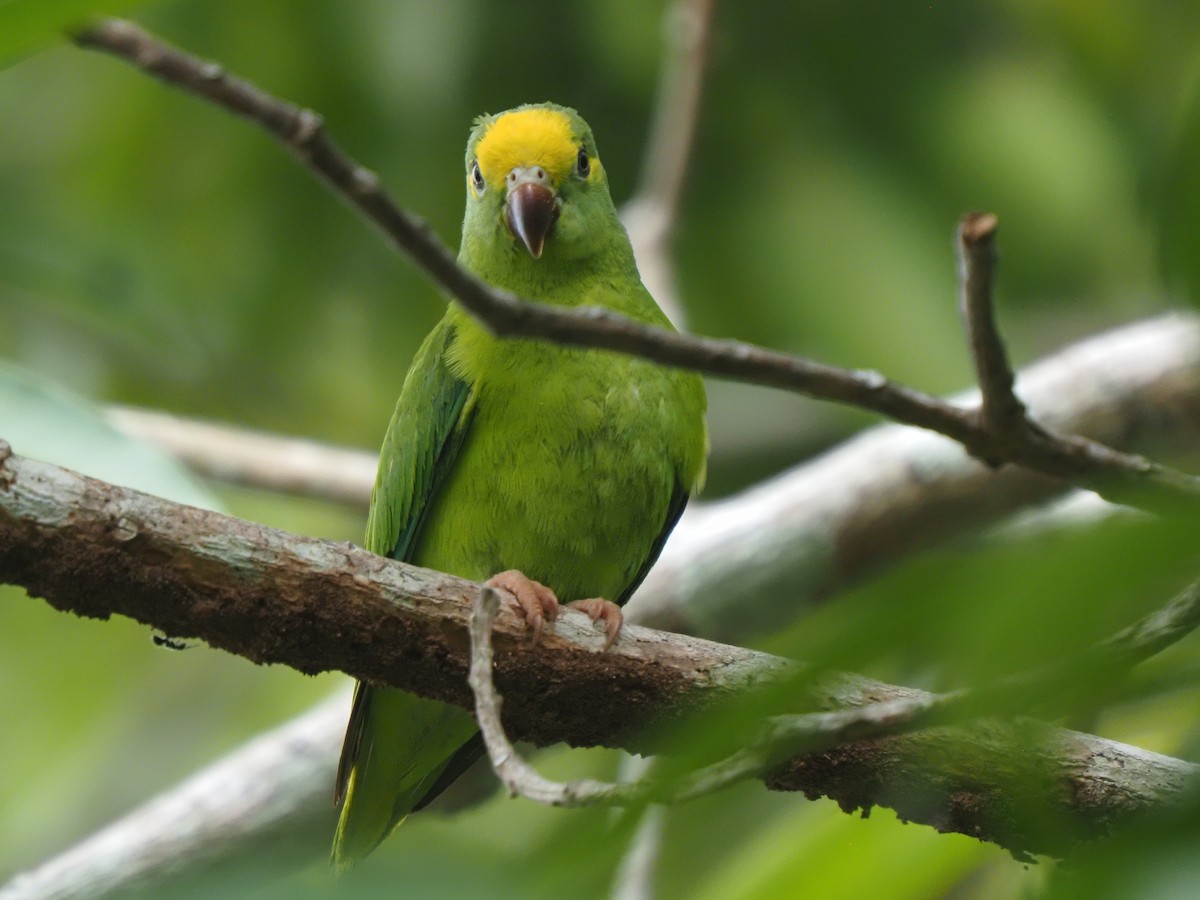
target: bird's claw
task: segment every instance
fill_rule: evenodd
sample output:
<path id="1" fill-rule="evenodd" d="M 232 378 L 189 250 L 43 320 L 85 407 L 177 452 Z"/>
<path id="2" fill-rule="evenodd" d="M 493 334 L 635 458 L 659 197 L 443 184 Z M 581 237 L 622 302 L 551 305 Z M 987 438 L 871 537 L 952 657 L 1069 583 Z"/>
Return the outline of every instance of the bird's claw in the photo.
<path id="1" fill-rule="evenodd" d="M 512 595 L 517 610 L 523 617 L 532 634 L 532 645 L 536 646 L 540 641 L 546 622 L 553 623 L 557 618 L 560 604 L 553 590 L 515 569 L 501 572 L 493 576 L 485 584 L 503 590 Z M 593 598 L 568 602 L 564 605 L 585 613 L 594 622 L 604 619 L 606 639 L 602 652 L 608 650 L 617 638 L 623 624 L 623 614 L 620 607 L 614 602 L 600 598 Z"/>
<path id="2" fill-rule="evenodd" d="M 514 569 L 497 573 L 485 583 L 489 586 L 501 589 L 511 594 L 515 599 L 517 608 L 524 618 L 532 633 L 532 644 L 536 646 L 540 641 L 545 622 L 555 622 L 558 613 L 559 602 L 554 592 L 544 585 L 529 578 L 523 572 Z"/>
<path id="3" fill-rule="evenodd" d="M 605 624 L 606 639 L 602 652 L 607 651 L 615 641 L 623 624 L 623 613 L 620 607 L 614 602 L 600 598 L 582 599 L 565 604 L 572 608 L 583 612 L 589 616 L 593 622 L 603 619 Z"/>

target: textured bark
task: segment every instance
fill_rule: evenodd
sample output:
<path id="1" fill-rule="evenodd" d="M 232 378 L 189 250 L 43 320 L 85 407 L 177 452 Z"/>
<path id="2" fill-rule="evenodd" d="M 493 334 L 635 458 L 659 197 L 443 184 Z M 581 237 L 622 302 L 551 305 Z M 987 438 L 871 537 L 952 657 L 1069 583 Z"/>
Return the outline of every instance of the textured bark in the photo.
<path id="1" fill-rule="evenodd" d="M 332 669 L 468 706 L 468 620 L 475 584 L 383 559 L 350 545 L 294 535 L 95 481 L 56 467 L 11 455 L 0 449 L 0 582 L 20 584 L 60 609 L 99 618 L 122 613 L 178 637 L 197 637 L 254 661 L 284 663 L 306 673 Z M 767 778 L 769 787 L 831 797 L 847 808 L 894 807 L 906 818 L 996 842 L 1014 852 L 1064 854 L 1078 842 L 1101 836 L 1131 815 L 1173 803 L 1196 772 L 1190 764 L 1090 736 L 1022 723 L 932 729 L 914 735 L 858 742 L 794 760 Z M 732 703 L 747 704 L 756 690 L 801 672 L 799 665 L 767 654 L 629 625 L 609 653 L 594 652 L 604 641 L 583 615 L 567 612 L 540 648 L 532 648 L 516 614 L 503 612 L 496 629 L 498 687 L 505 697 L 505 724 L 512 736 L 541 744 L 559 741 L 653 750 L 663 726 Z M 837 708 L 921 694 L 848 675 L 801 681 L 785 704 L 793 710 Z"/>

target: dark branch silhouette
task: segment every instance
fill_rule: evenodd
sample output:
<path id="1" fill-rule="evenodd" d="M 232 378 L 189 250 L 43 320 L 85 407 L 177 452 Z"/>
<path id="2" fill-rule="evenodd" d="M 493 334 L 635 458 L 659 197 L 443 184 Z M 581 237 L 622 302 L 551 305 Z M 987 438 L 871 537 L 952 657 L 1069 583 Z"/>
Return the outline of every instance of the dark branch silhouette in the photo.
<path id="1" fill-rule="evenodd" d="M 464 269 L 423 220 L 397 205 L 381 187 L 378 177 L 342 152 L 328 135 L 318 114 L 280 100 L 219 67 L 172 48 L 128 21 L 103 20 L 75 35 L 79 45 L 107 51 L 166 81 L 258 123 L 372 223 L 431 278 L 499 335 L 536 338 L 633 354 L 666 364 L 857 406 L 907 424 L 936 431 L 961 443 L 972 455 L 987 461 L 1015 463 L 1090 488 L 1119 501 L 1158 507 L 1194 506 L 1200 499 L 1200 478 L 1082 438 L 1031 431 L 1028 440 L 1000 441 L 972 410 L 956 407 L 936 397 L 895 383 L 877 372 L 842 369 L 741 342 L 683 335 L 638 324 L 611 311 L 595 308 L 571 309 L 532 303 L 486 284 Z"/>

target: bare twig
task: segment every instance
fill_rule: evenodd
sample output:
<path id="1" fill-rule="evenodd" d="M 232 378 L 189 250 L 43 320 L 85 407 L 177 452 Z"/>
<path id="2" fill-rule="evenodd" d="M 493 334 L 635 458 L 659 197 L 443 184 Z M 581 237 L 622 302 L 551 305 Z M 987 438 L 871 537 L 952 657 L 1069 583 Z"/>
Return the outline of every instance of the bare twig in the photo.
<path id="1" fill-rule="evenodd" d="M 479 585 L 376 557 L 352 546 L 290 534 L 85 478 L 56 467 L 19 457 L 0 446 L 0 582 L 19 584 L 58 608 L 96 617 L 120 613 L 174 635 L 196 637 L 257 662 L 282 662 L 304 672 L 334 669 L 469 707 L 467 621 Z M 773 770 L 768 785 L 833 797 L 850 809 L 886 803 L 908 818 L 993 841 L 1018 852 L 1066 853 L 1075 843 L 1102 835 L 1131 814 L 1174 802 L 1196 771 L 1189 764 L 1074 732 L 1046 728 L 1035 743 L 1017 726 L 995 726 L 984 730 L 934 729 L 855 744 L 855 751 L 810 753 Z M 763 687 L 799 673 L 794 663 L 752 651 L 628 625 L 609 653 L 594 652 L 604 641 L 584 616 L 568 612 L 535 650 L 518 616 L 504 609 L 495 629 L 503 661 L 496 674 L 506 697 L 505 727 L 510 734 L 535 743 L 614 744 L 638 752 L 662 750 L 660 730 L 731 702 L 750 703 Z M 778 725 L 797 739 L 850 740 L 861 734 L 863 720 L 845 708 L 900 699 L 900 710 L 878 705 L 863 715 L 895 719 L 908 707 L 919 717 L 929 695 L 849 676 L 797 684 L 789 702 L 835 711 Z M 546 684 L 607 684 L 581 704 L 574 691 L 547 691 Z M 1013 791 L 1024 793 L 1032 781 L 1040 786 L 1026 802 L 1013 804 Z M 677 790 L 707 790 L 700 782 L 681 782 Z M 653 721 L 658 738 L 643 729 Z M 753 766 L 748 753 L 738 765 Z M 743 777 L 732 769 L 720 777 Z"/>
<path id="2" fill-rule="evenodd" d="M 921 695 L 879 701 L 843 710 L 778 717 L 770 721 L 759 735 L 729 757 L 664 785 L 651 778 L 620 784 L 584 779 L 564 783 L 547 780 L 522 758 L 506 734 L 501 719 L 502 702 L 493 682 L 493 652 L 491 632 L 500 604 L 496 591 L 484 586 L 473 602 L 469 628 L 471 649 L 469 680 L 475 703 L 475 712 L 493 768 L 511 796 L 521 796 L 547 805 L 564 807 L 605 806 L 642 806 L 649 802 L 672 803 L 700 798 L 747 779 L 761 777 L 790 758 L 857 741 L 910 732 L 945 718 L 945 708 L 960 703 L 966 695 Z"/>
<path id="3" fill-rule="evenodd" d="M 106 19 L 76 35 L 78 44 L 108 51 L 165 80 L 258 122 L 375 225 L 442 287 L 499 335 L 533 337 L 633 354 L 663 363 L 854 405 L 914 426 L 936 431 L 962 443 L 971 454 L 986 459 L 996 456 L 994 436 L 970 410 L 959 409 L 930 395 L 895 384 L 876 372 L 841 369 L 739 342 L 687 336 L 641 325 L 603 308 L 570 309 L 526 302 L 510 293 L 490 287 L 462 268 L 424 221 L 397 206 L 380 186 L 377 176 L 347 157 L 329 138 L 318 115 L 279 100 L 216 66 L 175 50 L 128 22 Z M 1200 479 L 1081 438 L 1044 435 L 1006 448 L 1005 460 L 1126 500 L 1149 506 L 1200 500 Z"/>
<path id="4" fill-rule="evenodd" d="M 996 324 L 992 294 L 996 261 L 995 240 L 997 217 L 989 213 L 970 213 L 961 220 L 958 231 L 959 277 L 960 305 L 981 391 L 980 416 L 984 426 L 999 436 L 1025 427 L 1025 406 L 1016 396 L 1013 389 L 1015 378 Z M 986 461 L 996 466 L 1005 460 L 999 458 Z"/>
<path id="5" fill-rule="evenodd" d="M 472 608 L 469 627 L 471 654 L 468 681 L 474 695 L 476 716 L 493 768 L 511 796 L 521 796 L 552 806 L 615 805 L 630 794 L 632 786 L 610 784 L 588 779 L 565 783 L 556 783 L 544 778 L 520 756 L 504 731 L 500 715 L 501 701 L 493 681 L 493 653 L 491 633 L 500 605 L 498 592 L 485 585 L 478 593 Z"/>
<path id="6" fill-rule="evenodd" d="M 674 803 L 698 798 L 751 778 L 760 777 L 791 757 L 859 740 L 920 729 L 940 708 L 946 698 L 930 695 L 877 702 L 852 709 L 777 718 L 754 740 L 728 758 L 691 773 L 666 786 L 651 779 L 622 784 L 586 779 L 558 783 L 545 778 L 523 759 L 505 733 L 501 718 L 502 701 L 493 683 L 493 654 L 491 630 L 501 603 L 495 591 L 485 586 L 475 598 L 470 619 L 471 658 L 468 681 L 475 699 L 475 712 L 493 768 L 511 796 L 519 796 L 547 805 L 562 807 L 611 806 L 642 806 L 649 802 Z"/>
<path id="7" fill-rule="evenodd" d="M 476 713 L 494 769 L 511 794 L 555 806 L 642 806 L 649 803 L 676 803 L 698 798 L 750 778 L 785 779 L 821 766 L 815 755 L 824 750 L 852 769 L 861 768 L 856 758 L 866 745 L 882 749 L 891 758 L 900 735 L 908 735 L 923 751 L 914 759 L 901 752 L 894 759 L 895 764 L 919 771 L 957 746 L 958 753 L 977 751 L 975 740 L 1007 742 L 1014 735 L 1021 735 L 1021 762 L 1012 768 L 1017 775 L 1005 800 L 1024 806 L 1054 787 L 1035 760 L 1062 752 L 1061 735 L 1038 722 L 1022 720 L 1004 726 L 994 721 L 963 727 L 964 720 L 1015 713 L 1025 705 L 1027 692 L 1008 690 L 1009 684 L 939 695 L 913 692 L 844 709 L 771 718 L 759 734 L 726 759 L 666 782 L 647 777 L 631 783 L 615 784 L 585 779 L 565 783 L 548 781 L 522 759 L 504 731 L 500 715 L 501 701 L 492 680 L 491 626 L 499 603 L 493 591 L 484 590 L 475 599 L 470 627 L 471 649 L 470 684 L 475 697 Z M 1046 835 L 1062 828 L 1064 823 L 1054 815 L 1032 814 L 1027 807 L 1020 816 L 1022 826 Z M 944 825 L 950 830 L 959 830 L 952 822 L 970 809 L 974 801 L 965 795 Z M 1047 673 L 1021 679 L 1024 689 L 1044 682 Z M 1030 851 L 1018 848 L 1014 853 L 1020 859 L 1033 860 Z M 1097 760 L 1106 769 L 1108 760 Z"/>
<path id="8" fill-rule="evenodd" d="M 1021 372 L 1022 390 L 1041 419 L 1048 421 L 1057 431 L 1083 433 L 1099 442 L 1154 446 L 1165 452 L 1189 451 L 1200 437 L 1200 325 L 1194 317 L 1180 313 L 1130 324 L 1064 348 Z M 369 502 L 378 454 L 333 446 L 306 439 L 269 434 L 228 424 L 208 422 L 159 411 L 111 405 L 104 414 L 122 432 L 159 445 L 202 475 L 231 483 L 310 496 L 362 508 Z M 1002 485 L 962 458 L 953 466 L 948 455 L 935 466 L 926 458 L 935 443 L 932 436 L 916 444 L 901 439 L 904 430 L 889 426 L 884 443 L 902 449 L 907 456 L 903 470 L 938 468 L 949 479 L 962 482 L 965 493 L 986 491 L 989 485 Z M 1000 517 L 1034 499 L 1026 491 L 1005 486 L 980 506 Z M 867 476 L 881 476 L 870 495 L 893 501 L 898 493 L 883 477 L 877 465 L 858 464 Z M 978 402 L 977 392 L 969 391 L 947 398 L 951 406 L 968 406 Z M 906 508 L 902 516 L 911 523 L 928 521 L 919 508 Z M 823 479 L 825 487 L 841 490 L 841 480 Z M 1046 484 L 1046 496 L 1064 489 Z M 1005 496 L 1014 504 L 1001 504 Z"/>

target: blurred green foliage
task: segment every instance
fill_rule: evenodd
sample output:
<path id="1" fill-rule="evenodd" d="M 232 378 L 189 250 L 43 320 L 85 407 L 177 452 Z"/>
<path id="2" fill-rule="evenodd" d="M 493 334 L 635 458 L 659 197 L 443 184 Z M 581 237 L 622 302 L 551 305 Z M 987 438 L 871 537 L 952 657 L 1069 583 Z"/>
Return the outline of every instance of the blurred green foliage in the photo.
<path id="1" fill-rule="evenodd" d="M 951 230 L 966 208 L 992 209 L 1002 218 L 1001 323 L 1019 363 L 1094 331 L 1196 297 L 1200 209 L 1200 6 L 1170 2 L 988 0 L 984 3 L 718 4 L 704 107 L 675 247 L 690 327 L 880 371 L 930 391 L 960 389 L 971 377 L 955 309 Z M 29 56 L 55 29 L 92 4 L 0 2 L 0 291 L 0 357 L 96 401 L 143 405 L 350 445 L 377 446 L 415 345 L 441 313 L 442 301 L 420 275 L 255 128 L 105 58 L 64 44 Z M 453 246 L 462 209 L 462 146 L 474 115 L 544 98 L 577 106 L 594 126 L 618 201 L 628 198 L 638 177 L 662 51 L 663 4 L 373 0 L 315 3 L 172 0 L 138 6 L 137 20 L 171 40 L 324 115 L 335 138 Z M 78 621 L 2 588 L 0 611 L 0 878 L 60 849 L 341 682 L 263 668 L 201 648 L 170 654 L 132 623 Z M 1049 540 L 966 541 L 887 573 L 763 644 L 785 653 L 912 683 L 949 688 L 1062 656 L 1162 603 L 1186 577 L 1194 535 L 1112 523 Z M 659 873 L 662 897 L 1183 896 L 1200 890 L 1193 850 L 1196 806 L 1109 843 L 1064 876 L 1048 864 L 1030 870 L 994 848 L 902 823 L 880 811 L 864 822 L 819 803 L 746 786 L 668 813 Z M 293 897 L 404 890 L 415 896 L 603 896 L 626 849 L 632 826 L 603 811 L 560 811 L 496 799 L 454 815 L 419 815 L 335 891 L 322 856 L 266 894 Z M 728 492 L 807 456 L 867 421 L 862 415 L 748 387 L 713 385 L 713 493 Z M 1080 709 L 1081 725 L 1167 753 L 1200 756 L 1200 702 L 1193 640 L 1148 665 L 1107 709 Z M 364 517 L 310 501 L 214 488 L 227 509 L 283 528 L 358 540 Z M 614 774 L 613 753 L 552 751 L 538 758 L 550 775 Z"/>
<path id="2" fill-rule="evenodd" d="M 14 59 L 61 42 L 63 30 L 74 27 L 97 11 L 95 0 L 0 0 L 0 19 L 4 27 L 0 31 L 0 65 L 8 64 Z M 106 14 L 115 15 L 137 5 L 140 0 L 111 0 L 102 7 Z"/>

